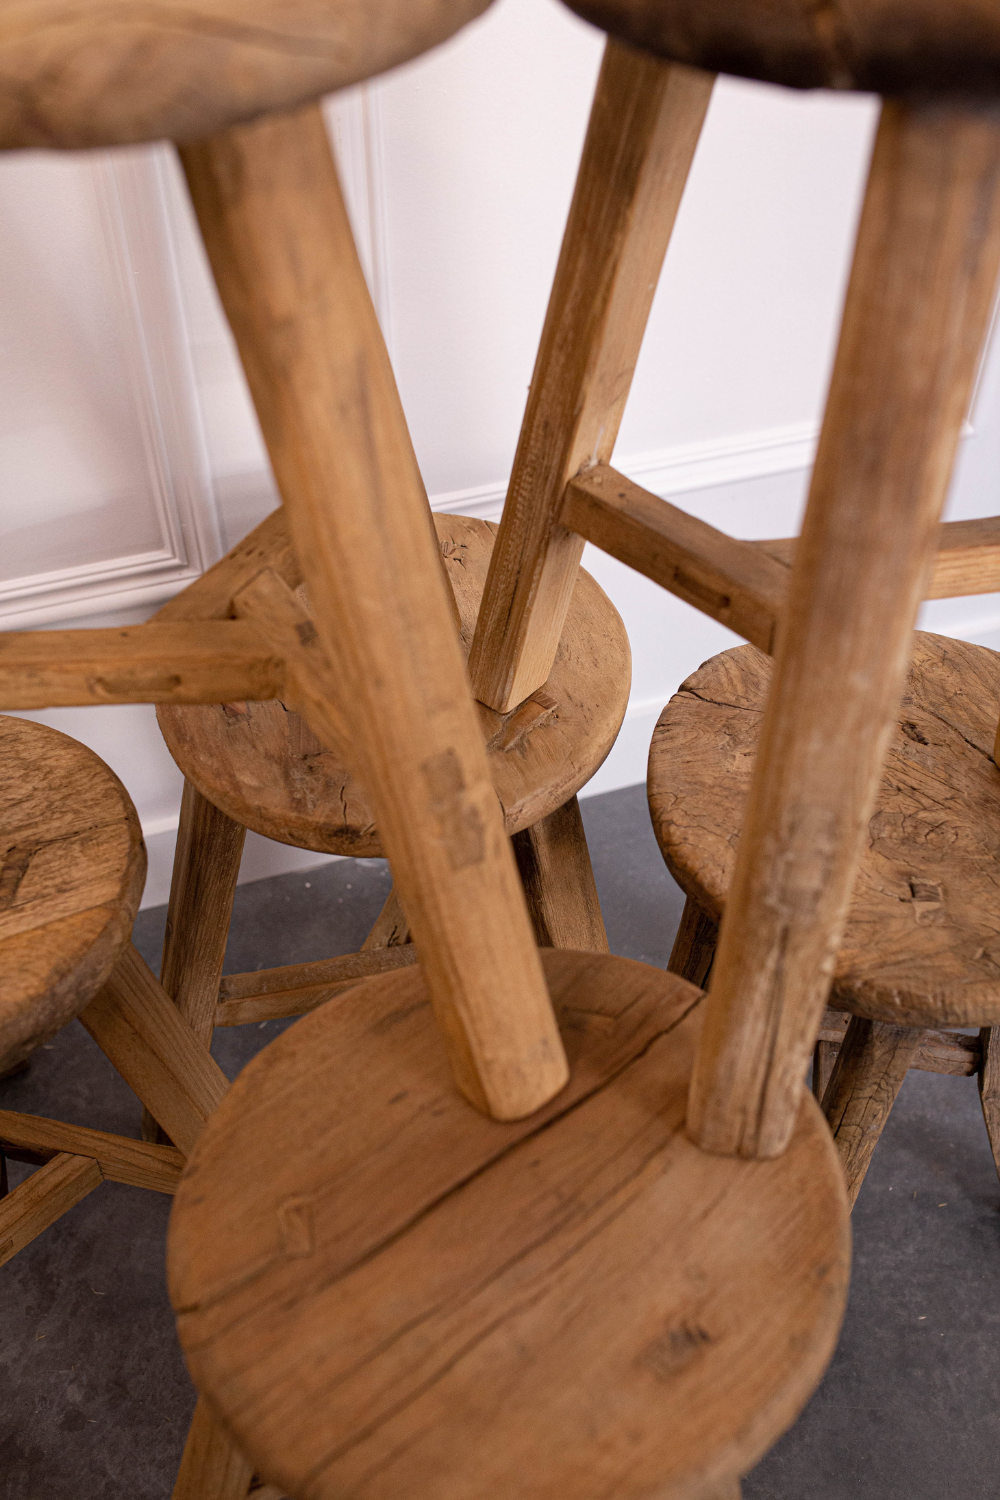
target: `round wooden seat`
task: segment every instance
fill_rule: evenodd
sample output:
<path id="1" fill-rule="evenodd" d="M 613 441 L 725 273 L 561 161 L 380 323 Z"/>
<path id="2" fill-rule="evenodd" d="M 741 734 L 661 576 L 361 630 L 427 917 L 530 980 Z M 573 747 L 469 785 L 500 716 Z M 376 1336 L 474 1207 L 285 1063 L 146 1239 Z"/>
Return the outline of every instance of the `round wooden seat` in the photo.
<path id="1" fill-rule="evenodd" d="M 119 779 L 91 750 L 52 728 L 18 718 L 0 715 L 0 1073 L 10 1071 L 69 1020 L 81 1012 L 106 979 L 130 935 L 144 884 L 146 857 L 135 809 Z"/>
<path id="2" fill-rule="evenodd" d="M 915 1027 L 993 1025 L 1000 1022 L 1000 921 L 996 899 L 1000 874 L 1000 772 L 991 758 L 1000 710 L 1000 655 L 982 647 L 918 631 L 900 721 L 892 739 L 836 969 L 831 1005 L 874 1020 Z M 720 917 L 730 883 L 771 670 L 770 658 L 748 645 L 715 656 L 687 680 L 659 717 L 649 755 L 649 801 L 655 832 L 668 867 L 692 900 L 712 917 Z"/>
<path id="3" fill-rule="evenodd" d="M 793 0 L 566 0 L 572 10 L 624 42 L 681 63 L 798 88 L 851 89 L 893 95 L 957 92 L 993 95 L 1000 91 L 1000 8 L 991 0 L 843 0 L 829 5 Z"/>
<path id="4" fill-rule="evenodd" d="M 201 794 L 236 821 L 272 839 L 322 852 L 365 857 L 383 853 L 367 797 L 333 751 L 326 751 L 299 715 L 275 701 L 204 706 L 159 706 L 157 719 L 176 763 Z M 624 716 L 630 684 L 630 652 L 626 632 L 617 611 L 594 580 L 581 569 L 554 668 L 546 685 L 510 715 L 479 707 L 493 779 L 510 835 L 527 827 L 564 805 L 595 772 L 611 749 Z M 497 527 L 484 521 L 441 514 L 435 520 L 441 551 L 458 602 L 465 653 L 469 651 Z"/>
<path id="5" fill-rule="evenodd" d="M 168 1243 L 168 1281 L 185 1355 L 197 1385 L 265 1476 L 292 1497 L 431 1500 L 518 1495 L 524 1499 L 721 1496 L 796 1416 L 832 1353 L 844 1307 L 849 1261 L 845 1195 L 839 1165 L 814 1100 L 804 1096 L 791 1147 L 778 1160 L 750 1161 L 701 1154 L 682 1132 L 698 1020 L 698 990 L 677 977 L 622 958 L 548 950 L 542 956 L 573 1072 L 568 1086 L 549 1106 L 522 1122 L 498 1124 L 470 1109 L 453 1088 L 419 968 L 368 980 L 295 1025 L 247 1066 L 205 1127 L 176 1196 Z"/>
<path id="6" fill-rule="evenodd" d="M 125 0 L 0 0 L 0 51 L 4 59 L 0 89 L 0 148 L 105 146 L 167 138 L 183 142 L 272 111 L 289 109 L 389 69 L 438 44 L 486 8 L 490 0 L 380 0 L 366 5 L 353 0 L 160 0 L 154 5 Z"/>

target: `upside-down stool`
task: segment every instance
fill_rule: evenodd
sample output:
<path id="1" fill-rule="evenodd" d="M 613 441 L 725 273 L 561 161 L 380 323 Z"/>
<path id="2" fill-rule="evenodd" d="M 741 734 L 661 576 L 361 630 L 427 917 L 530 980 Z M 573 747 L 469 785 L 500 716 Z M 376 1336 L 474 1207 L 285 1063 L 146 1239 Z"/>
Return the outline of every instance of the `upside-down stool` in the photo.
<path id="1" fill-rule="evenodd" d="M 837 961 L 831 998 L 814 1065 L 815 1088 L 834 1133 L 853 1203 L 908 1068 L 978 1077 L 983 1110 L 995 1162 L 1000 1170 L 1000 1062 L 992 1028 L 1000 1019 L 1000 971 L 995 894 L 1000 862 L 1000 773 L 992 758 L 1000 705 L 1000 656 L 984 647 L 917 632 L 899 720 L 893 732 Z M 664 710 L 654 731 L 649 764 L 649 800 L 654 829 L 669 868 L 688 896 L 670 968 L 696 982 L 705 983 L 730 882 L 772 669 L 765 654 L 748 645 L 719 654 L 689 678 Z M 947 1028 L 979 1026 L 978 1037 Z"/>
<path id="2" fill-rule="evenodd" d="M 150 1144 L 25 1113 L 0 1109 L 0 1263 L 9 1259 L 106 1179 L 169 1193 L 175 1190 L 186 1151 L 228 1085 L 223 1073 L 200 1046 L 129 941 L 145 877 L 146 857 L 135 809 L 117 777 L 93 752 L 51 727 L 0 714 L 0 1077 L 17 1069 L 62 1026 L 77 1017 L 179 1147 Z M 41 1169 L 8 1192 L 6 1158 L 36 1163 Z"/>
<path id="3" fill-rule="evenodd" d="M 279 700 L 211 705 L 160 705 L 157 718 L 171 753 L 186 777 L 160 978 L 198 1035 L 209 1042 L 213 1027 L 303 1013 L 335 994 L 339 986 L 417 959 L 406 919 L 394 890 L 360 954 L 222 978 L 225 948 L 246 828 L 297 847 L 349 857 L 377 857 L 383 852 L 370 801 L 340 756 L 323 744 L 300 715 Z M 576 793 L 608 755 L 627 707 L 630 675 L 629 643 L 617 611 L 591 577 L 580 569 L 563 638 L 547 683 L 514 711 L 503 715 L 481 706 L 479 712 L 493 784 L 511 834 L 537 940 L 543 946 L 608 951 Z M 497 526 L 481 520 L 441 514 L 433 518 L 443 565 L 456 600 L 464 653 L 470 645 Z M 275 556 L 288 547 L 284 516 L 279 512 L 247 538 Z M 180 618 L 190 602 L 183 596 L 160 610 L 159 619 Z"/>
<path id="4" fill-rule="evenodd" d="M 272 1483 L 292 1497 L 442 1500 L 500 1495 L 725 1497 L 800 1407 L 832 1344 L 844 1294 L 846 1195 L 802 1080 L 818 1031 L 889 733 L 902 695 L 913 619 L 934 559 L 936 527 L 1000 263 L 1000 122 L 990 100 L 887 101 L 875 151 L 833 382 L 804 530 L 787 585 L 782 564 L 710 533 L 715 552 L 702 562 L 706 532 L 622 481 L 607 465 L 657 274 L 711 89 L 706 75 L 612 42 L 605 56 L 512 481 L 469 657 L 475 693 L 498 712 L 511 712 L 549 678 L 586 534 L 720 612 L 729 607 L 705 576 L 727 564 L 748 584 L 739 603 L 760 620 L 780 601 L 775 668 L 745 825 L 707 999 L 676 977 L 608 956 L 550 950 L 541 956 L 571 1062 L 568 1086 L 531 1117 L 489 1121 L 453 1093 L 437 1045 L 422 965 L 367 980 L 314 1011 L 249 1065 L 201 1134 L 175 1202 L 168 1251 L 169 1285 L 188 1362 L 208 1406 Z M 644 14 L 684 19 L 678 35 L 707 34 L 730 65 L 728 11 L 661 2 L 602 12 L 618 33 Z M 775 8 L 746 4 L 733 22 L 779 55 L 769 76 L 795 75 L 798 32 L 774 27 Z M 926 97 L 947 31 L 914 6 L 923 70 L 907 83 Z M 287 195 L 284 220 L 304 242 L 311 211 Z M 662 45 L 661 36 L 631 29 L 628 41 Z M 267 356 L 259 339 L 251 350 L 259 378 Z M 278 368 L 284 344 L 274 336 L 268 358 Z M 305 454 L 296 477 L 310 487 Z"/>

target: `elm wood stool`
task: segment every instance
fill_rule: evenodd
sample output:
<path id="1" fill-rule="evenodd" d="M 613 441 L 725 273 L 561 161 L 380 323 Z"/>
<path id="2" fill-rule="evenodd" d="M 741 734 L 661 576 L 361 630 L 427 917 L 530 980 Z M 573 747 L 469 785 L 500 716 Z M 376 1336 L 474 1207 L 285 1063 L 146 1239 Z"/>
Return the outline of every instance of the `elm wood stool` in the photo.
<path id="1" fill-rule="evenodd" d="M 811 1267 L 843 1273 L 842 1194 L 816 1141 L 817 1179 L 798 1169 L 815 1108 L 800 1083 L 817 1034 L 890 728 L 902 695 L 911 627 L 937 541 L 936 527 L 1000 261 L 1000 124 L 977 104 L 885 106 L 805 530 L 787 586 L 763 741 L 708 1000 L 669 977 L 612 957 L 549 951 L 542 955 L 572 1061 L 568 1089 L 525 1124 L 478 1119 L 451 1091 L 437 1051 L 420 968 L 383 975 L 317 1009 L 248 1068 L 202 1134 L 175 1203 L 169 1246 L 169 1277 L 182 1342 L 204 1399 L 270 1481 L 295 1497 L 416 1495 L 736 1495 L 739 1475 L 775 1438 L 816 1376 L 835 1316 L 819 1309 Z M 675 207 L 709 92 L 700 76 L 609 46 L 511 490 L 476 631 L 491 642 L 496 711 L 509 711 L 549 677 L 579 556 L 562 503 L 581 462 L 608 456 L 658 261 L 650 247 Z M 655 541 L 653 521 L 625 535 Z"/>
<path id="2" fill-rule="evenodd" d="M 983 1110 L 994 1159 L 1000 1171 L 1000 1065 L 992 1026 L 1000 1022 L 1000 954 L 995 894 L 1000 862 L 1000 773 L 991 758 L 1000 704 L 1000 656 L 986 648 L 917 632 L 899 723 L 894 728 L 837 961 L 832 991 L 814 1067 L 814 1086 L 832 1128 L 853 1203 L 908 1067 L 968 1076 L 978 1073 Z M 721 653 L 688 679 L 660 716 L 649 753 L 649 799 L 653 825 L 666 862 L 688 897 L 670 968 L 699 983 L 705 982 L 729 888 L 771 675 L 771 662 L 750 646 Z M 941 1028 L 980 1026 L 979 1037 Z"/>
<path id="3" fill-rule="evenodd" d="M 227 1086 L 224 1076 L 202 1050 L 129 941 L 145 878 L 146 857 L 135 809 L 117 777 L 93 752 L 52 728 L 0 714 L 0 1075 L 15 1071 L 60 1028 L 77 1016 L 126 1080 L 186 1150 Z M 5 1262 L 106 1179 L 173 1193 L 184 1158 L 181 1150 L 142 1142 L 0 1108 L 0 1263 Z M 39 1163 L 40 1170 L 8 1193 L 5 1157 Z"/>
<path id="4" fill-rule="evenodd" d="M 302 717 L 277 699 L 207 706 L 160 705 L 158 721 L 185 783 L 161 979 L 197 1033 L 210 1041 L 212 1027 L 305 1012 L 360 977 L 416 960 L 406 920 L 394 891 L 361 953 L 327 961 L 220 978 L 245 829 L 300 847 L 352 857 L 377 857 L 383 853 L 370 801 L 337 754 L 324 746 Z M 478 710 L 494 785 L 514 846 L 537 939 L 543 945 L 607 952 L 607 942 L 575 793 L 600 766 L 614 742 L 627 705 L 631 661 L 627 636 L 617 612 L 592 578 L 580 569 L 562 642 L 547 684 L 516 710 L 503 716 L 481 706 Z M 457 605 L 464 653 L 470 646 L 496 528 L 484 521 L 441 514 L 434 518 L 439 548 Z M 287 526 L 280 512 L 254 532 L 257 543 L 274 557 L 287 547 Z M 160 612 L 169 618 L 186 605 L 184 600 Z"/>

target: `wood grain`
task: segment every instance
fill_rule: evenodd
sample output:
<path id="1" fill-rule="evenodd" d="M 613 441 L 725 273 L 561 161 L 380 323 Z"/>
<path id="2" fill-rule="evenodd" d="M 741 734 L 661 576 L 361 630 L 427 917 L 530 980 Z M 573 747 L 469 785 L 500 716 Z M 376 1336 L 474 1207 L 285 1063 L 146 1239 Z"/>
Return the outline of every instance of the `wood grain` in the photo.
<path id="1" fill-rule="evenodd" d="M 308 589 L 317 632 L 352 712 L 352 747 L 373 802 L 380 833 L 427 971 L 437 1014 L 460 1088 L 483 1109 L 504 1117 L 531 1112 L 565 1084 L 566 1066 L 499 808 L 491 785 L 425 495 L 380 332 L 355 249 L 320 111 L 311 108 L 239 128 L 182 150 L 183 165 L 220 294 L 241 354 Z"/>
<path id="2" fill-rule="evenodd" d="M 852 1017 L 823 1097 L 822 1103 L 844 1170 L 849 1202 L 854 1205 L 876 1146 L 900 1088 L 921 1044 L 921 1029 L 895 1026 L 861 1017 Z"/>
<path id="3" fill-rule="evenodd" d="M 981 1058 L 978 1072 L 979 1092 L 988 1135 L 995 1164 L 1000 1175 L 1000 1036 L 994 1028 L 983 1028 L 980 1032 Z"/>
<path id="4" fill-rule="evenodd" d="M 60 1153 L 0 1200 L 0 1265 L 4 1264 L 102 1182 L 102 1173 L 97 1161 L 91 1158 Z"/>
<path id="5" fill-rule="evenodd" d="M 672 949 L 668 965 L 669 971 L 681 976 L 701 989 L 705 988 L 714 958 L 718 940 L 718 921 L 706 913 L 702 906 L 688 896 Z"/>
<path id="6" fill-rule="evenodd" d="M 158 622 L 123 628 L 0 633 L 0 707 L 22 710 L 50 707 L 120 703 L 200 703 L 280 696 L 284 687 L 284 665 L 251 624 L 235 621 L 194 623 Z"/>
<path id="7" fill-rule="evenodd" d="M 413 943 L 380 946 L 332 959 L 227 977 L 222 980 L 214 1025 L 229 1026 L 307 1013 L 365 978 L 417 963 L 417 950 Z"/>
<path id="8" fill-rule="evenodd" d="M 529 1121 L 503 1125 L 478 1116 L 454 1094 L 431 1022 L 426 987 L 417 968 L 374 980 L 300 1021 L 249 1064 L 207 1128 L 184 1177 L 171 1222 L 167 1272 L 188 1367 L 252 1458 L 288 1494 L 441 1500 L 470 1495 L 665 1497 L 724 1494 L 793 1418 L 816 1382 L 836 1339 L 848 1281 L 846 1202 L 836 1157 L 814 1100 L 804 1097 L 792 1146 L 778 1162 L 708 1157 L 692 1146 L 682 1128 L 697 1027 L 696 991 L 674 976 L 620 958 L 547 949 L 542 958 L 574 1068 L 566 1093 Z"/>
<path id="9" fill-rule="evenodd" d="M 991 756 L 995 724 L 1000 714 L 1000 656 L 986 648 L 918 631 L 910 641 L 912 656 L 900 711 L 863 839 L 862 856 L 835 965 L 831 997 L 838 1008 L 891 1024 L 939 1028 L 1000 1022 L 1000 929 L 994 893 L 1000 849 L 1000 778 Z M 687 894 L 718 921 L 730 891 L 773 668 L 767 658 L 749 646 L 715 656 L 687 680 L 665 709 L 654 732 L 649 763 L 649 796 L 653 827 L 668 867 Z"/>
<path id="10" fill-rule="evenodd" d="M 174 1144 L 187 1156 L 208 1116 L 228 1089 L 228 1081 L 135 949 L 129 943 L 102 990 L 79 1016 L 83 1025 Z"/>
<path id="11" fill-rule="evenodd" d="M 298 847 L 359 857 L 384 854 L 371 799 L 343 752 L 335 754 L 294 709 L 287 692 L 281 700 L 217 704 L 198 708 L 162 706 L 158 711 L 159 724 L 176 763 L 203 794 L 231 817 L 261 834 Z M 572 596 L 566 626 L 541 702 L 533 700 L 521 711 L 502 715 L 480 706 L 479 715 L 492 783 L 503 808 L 506 830 L 512 834 L 541 820 L 567 802 L 594 775 L 613 745 L 627 706 L 631 669 L 628 639 L 618 613 L 594 580 L 581 569 Z M 463 654 L 471 645 L 497 528 L 483 521 L 450 515 L 433 517 L 439 550 L 460 613 Z M 271 542 L 252 551 L 253 566 L 229 567 L 229 581 L 216 587 L 211 598 L 230 611 L 234 597 L 268 566 L 282 544 L 276 527 Z M 344 701 L 340 679 L 331 685 L 331 702 Z M 294 587 L 295 572 L 286 568 L 284 582 Z"/>
<path id="12" fill-rule="evenodd" d="M 612 43 L 605 52 L 573 199 L 540 344 L 500 528 L 469 663 L 475 697 L 500 712 L 516 707 L 549 678 L 564 624 L 584 542 L 558 519 L 567 482 L 584 467 L 610 461 L 648 314 L 712 88 L 711 77 L 672 67 Z"/>
<path id="13" fill-rule="evenodd" d="M 560 523 L 769 653 L 787 593 L 788 570 L 755 544 L 734 539 L 636 485 L 606 465 L 596 465 L 569 482 L 560 514 Z"/>
<path id="14" fill-rule="evenodd" d="M 688 1127 L 704 1149 L 766 1156 L 784 1150 L 820 1024 L 888 744 L 902 695 L 915 615 L 929 575 L 942 506 L 992 304 L 1000 258 L 1000 121 L 991 107 L 885 104 L 882 110 L 825 420 L 778 645 L 773 688 L 761 729 L 759 756 L 710 985 L 703 1044 L 693 1078 Z"/>
<path id="15" fill-rule="evenodd" d="M 403 946 L 412 942 L 410 935 L 408 922 L 397 891 L 393 886 L 385 903 L 362 946 L 362 951 Z"/>
<path id="16" fill-rule="evenodd" d="M 513 846 L 538 946 L 607 953 L 609 948 L 579 805 L 575 797 L 562 808 L 514 837 Z"/>
<path id="17" fill-rule="evenodd" d="M 216 1417 L 203 1396 L 199 1396 L 170 1500 L 247 1500 L 253 1475 L 253 1466 L 237 1447 L 226 1429 Z"/>
<path id="18" fill-rule="evenodd" d="M 767 4 L 747 4 L 742 0 L 566 0 L 572 10 L 622 41 L 683 63 L 797 88 L 851 89 L 888 95 L 995 94 L 1000 55 L 1000 16 L 990 0 L 971 0 L 944 6 L 932 0 L 840 0 L 833 4 L 804 4 L 799 0 L 767 0 Z"/>
<path id="19" fill-rule="evenodd" d="M 0 1147 L 13 1159 L 45 1162 L 64 1152 L 97 1161 L 104 1179 L 169 1194 L 175 1193 L 185 1159 L 179 1151 L 169 1146 L 152 1144 L 36 1116 L 0 1109 Z"/>
<path id="20" fill-rule="evenodd" d="M 146 868 L 145 851 L 135 810 L 121 782 L 92 751 L 51 727 L 0 715 L 0 1072 L 10 1072 L 87 1005 L 109 974 L 129 936 L 141 896 Z"/>
<path id="21" fill-rule="evenodd" d="M 0 49 L 5 61 L 0 93 L 0 147 L 90 147 L 162 139 L 188 139 L 261 114 L 298 105 L 391 68 L 442 41 L 486 8 L 489 0 L 381 0 L 377 7 L 350 0 L 300 0 L 293 6 L 277 0 L 128 0 L 110 6 L 100 0 L 33 0 L 28 8 L 19 0 L 5 0 L 0 7 Z"/>

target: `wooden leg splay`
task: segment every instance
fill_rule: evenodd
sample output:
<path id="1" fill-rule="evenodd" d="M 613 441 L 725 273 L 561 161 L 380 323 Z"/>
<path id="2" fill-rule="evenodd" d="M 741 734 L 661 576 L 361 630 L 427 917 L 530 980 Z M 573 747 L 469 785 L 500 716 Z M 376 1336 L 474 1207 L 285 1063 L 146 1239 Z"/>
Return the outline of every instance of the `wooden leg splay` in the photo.
<path id="1" fill-rule="evenodd" d="M 899 1090 L 920 1046 L 923 1029 L 896 1026 L 852 1016 L 823 1100 L 823 1109 L 832 1131 L 844 1168 L 850 1204 L 855 1202 L 878 1140 Z"/>
<path id="2" fill-rule="evenodd" d="M 1000 1028 L 982 1028 L 980 1032 L 981 1058 L 978 1077 L 980 1097 L 989 1140 L 995 1164 L 1000 1176 L 1000 1037 L 997 1033 Z"/>
<path id="3" fill-rule="evenodd" d="M 569 802 L 532 827 L 514 835 L 512 842 L 538 946 L 608 953 L 609 948 L 578 802 L 575 795 Z"/>
<path id="4" fill-rule="evenodd" d="M 253 1466 L 238 1449 L 226 1430 L 213 1415 L 203 1398 L 199 1396 L 171 1500 L 247 1500 L 253 1476 Z"/>
<path id="5" fill-rule="evenodd" d="M 714 958 L 718 937 L 718 923 L 688 896 L 667 969 L 701 988 L 705 988 Z"/>

